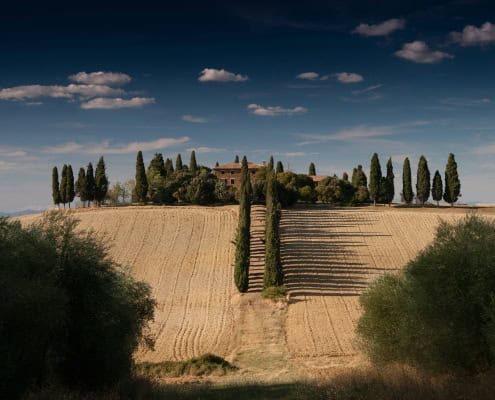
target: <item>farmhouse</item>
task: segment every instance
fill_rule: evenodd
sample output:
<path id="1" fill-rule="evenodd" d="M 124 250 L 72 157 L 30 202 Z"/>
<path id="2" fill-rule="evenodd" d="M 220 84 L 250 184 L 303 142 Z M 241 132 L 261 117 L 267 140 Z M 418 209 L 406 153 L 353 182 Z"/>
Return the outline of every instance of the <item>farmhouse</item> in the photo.
<path id="1" fill-rule="evenodd" d="M 239 189 L 240 188 L 241 168 L 242 163 L 226 163 L 213 168 L 213 172 L 216 177 L 220 180 L 224 182 L 228 186 L 234 186 Z M 253 183 L 255 174 L 258 170 L 264 166 L 264 163 L 260 164 L 248 162 L 248 169 L 251 180 L 251 183 Z"/>
<path id="2" fill-rule="evenodd" d="M 314 176 L 310 176 L 310 177 L 316 185 L 320 183 L 322 181 L 327 178 L 327 176 L 319 175 L 312 175 Z"/>

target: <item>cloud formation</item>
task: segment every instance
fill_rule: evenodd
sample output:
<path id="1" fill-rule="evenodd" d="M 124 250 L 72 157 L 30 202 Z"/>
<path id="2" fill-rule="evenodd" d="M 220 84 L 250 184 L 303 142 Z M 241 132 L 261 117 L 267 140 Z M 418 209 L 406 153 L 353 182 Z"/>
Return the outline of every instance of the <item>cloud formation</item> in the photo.
<path id="1" fill-rule="evenodd" d="M 86 102 L 81 103 L 81 109 L 110 109 L 133 108 L 140 108 L 147 104 L 155 103 L 155 99 L 151 97 L 135 97 L 130 99 L 114 98 L 95 98 Z"/>
<path id="2" fill-rule="evenodd" d="M 197 154 L 216 153 L 221 153 L 226 151 L 226 149 L 224 148 L 222 148 L 206 147 L 202 146 L 204 147 L 188 148 L 187 151 L 190 152 L 194 150 Z"/>
<path id="3" fill-rule="evenodd" d="M 440 51 L 435 51 L 430 49 L 425 42 L 421 41 L 415 41 L 404 44 L 401 50 L 395 52 L 395 56 L 417 63 L 429 64 L 433 64 L 438 63 L 445 59 L 451 59 L 454 57 L 447 53 Z"/>
<path id="4" fill-rule="evenodd" d="M 27 156 L 27 152 L 23 150 L 7 147 L 0 147 L 0 157 L 11 157 L 16 158 L 23 157 Z"/>
<path id="5" fill-rule="evenodd" d="M 495 44 L 495 25 L 488 22 L 486 22 L 479 27 L 474 26 L 470 25 L 465 26 L 462 32 L 450 32 L 450 38 L 453 42 L 458 44 L 464 47 L 473 46 L 482 46 L 486 45 Z"/>
<path id="6" fill-rule="evenodd" d="M 344 83 L 355 83 L 363 81 L 365 79 L 360 74 L 354 73 L 345 72 L 335 73 L 334 75 L 339 82 Z"/>
<path id="7" fill-rule="evenodd" d="M 321 74 L 314 72 L 304 72 L 306 73 L 302 73 L 296 76 L 297 79 L 310 80 L 326 80 L 328 79 L 328 75 L 322 76 L 319 75 Z"/>
<path id="8" fill-rule="evenodd" d="M 273 116 L 288 115 L 303 114 L 307 112 L 308 110 L 302 106 L 298 106 L 293 108 L 284 108 L 280 106 L 263 106 L 256 104 L 250 104 L 246 107 L 251 113 L 260 116 Z"/>
<path id="9" fill-rule="evenodd" d="M 491 103 L 491 100 L 488 98 L 473 99 L 471 98 L 448 98 L 440 100 L 440 103 L 447 105 L 465 107 L 474 107 L 479 106 L 486 105 Z"/>
<path id="10" fill-rule="evenodd" d="M 404 29 L 406 24 L 405 19 L 401 19 L 393 18 L 395 19 L 390 19 L 378 24 L 370 24 L 362 23 L 351 32 L 364 36 L 386 36 L 397 30 Z"/>
<path id="11" fill-rule="evenodd" d="M 124 73 L 107 72 L 99 71 L 88 73 L 84 72 L 80 72 L 69 76 L 69 80 L 74 82 L 86 84 L 103 85 L 123 85 L 128 83 L 131 81 L 131 77 Z"/>
<path id="12" fill-rule="evenodd" d="M 382 84 L 378 84 L 370 86 L 360 90 L 356 90 L 352 91 L 352 94 L 355 95 L 359 95 L 374 91 L 375 90 L 380 88 L 384 85 Z"/>
<path id="13" fill-rule="evenodd" d="M 191 115 L 183 115 L 182 118 L 183 121 L 193 123 L 206 123 L 209 121 L 205 118 L 201 117 L 195 117 Z"/>
<path id="14" fill-rule="evenodd" d="M 246 81 L 249 79 L 247 75 L 236 74 L 222 69 L 204 68 L 201 72 L 200 76 L 198 77 L 198 81 L 203 82 L 213 82 L 211 81 L 220 82 L 241 82 Z"/>
<path id="15" fill-rule="evenodd" d="M 43 97 L 72 99 L 75 96 L 80 96 L 85 98 L 89 98 L 99 96 L 116 96 L 125 94 L 125 92 L 121 89 L 112 88 L 105 85 L 96 85 L 92 84 L 86 85 L 74 84 L 70 84 L 66 86 L 58 85 L 26 85 L 9 88 L 0 89 L 0 100 L 8 100 L 21 101 L 27 99 L 31 99 Z"/>

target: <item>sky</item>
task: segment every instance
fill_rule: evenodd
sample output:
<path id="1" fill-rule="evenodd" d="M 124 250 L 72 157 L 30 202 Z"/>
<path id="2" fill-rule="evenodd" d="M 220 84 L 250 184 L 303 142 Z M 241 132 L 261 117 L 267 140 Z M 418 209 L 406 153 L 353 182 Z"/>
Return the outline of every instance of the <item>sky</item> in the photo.
<path id="1" fill-rule="evenodd" d="M 128 6 L 121 2 L 85 2 L 75 8 L 68 2 L 20 2 L 2 7 L 0 22 L 0 211 L 11 212 L 29 208 L 42 209 L 51 206 L 51 169 L 70 163 L 75 171 L 104 155 L 110 182 L 124 181 L 134 176 L 136 152 L 142 149 L 146 165 L 156 151 L 174 159 L 179 152 L 187 163 L 190 151 L 195 148 L 199 164 L 212 166 L 217 162 L 232 162 L 236 153 L 258 163 L 273 155 L 292 171 L 307 173 L 309 162 L 314 162 L 319 175 L 340 175 L 361 163 L 367 171 L 372 154 L 377 151 L 384 171 L 387 159 L 392 156 L 397 196 L 400 192 L 403 159 L 409 156 L 414 176 L 420 155 L 426 156 L 432 176 L 437 169 L 443 174 L 449 152 L 456 155 L 461 182 L 461 202 L 495 202 L 495 3 L 481 0 L 327 1 L 185 1 L 175 4 L 141 1 Z"/>

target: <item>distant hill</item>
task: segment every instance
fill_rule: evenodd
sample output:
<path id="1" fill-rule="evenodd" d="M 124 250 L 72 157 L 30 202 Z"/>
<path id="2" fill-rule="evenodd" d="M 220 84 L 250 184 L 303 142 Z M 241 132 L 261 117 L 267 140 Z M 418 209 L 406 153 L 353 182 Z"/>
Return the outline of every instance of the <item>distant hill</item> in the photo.
<path id="1" fill-rule="evenodd" d="M 16 217 L 24 215 L 37 214 L 44 212 L 46 210 L 38 210 L 29 209 L 25 210 L 12 212 L 1 212 L 0 210 L 0 217 Z"/>

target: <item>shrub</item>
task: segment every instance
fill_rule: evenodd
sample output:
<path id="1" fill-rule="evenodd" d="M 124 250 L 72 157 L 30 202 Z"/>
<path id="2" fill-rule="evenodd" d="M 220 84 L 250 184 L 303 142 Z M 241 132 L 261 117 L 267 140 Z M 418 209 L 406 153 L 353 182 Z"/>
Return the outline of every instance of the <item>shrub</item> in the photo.
<path id="1" fill-rule="evenodd" d="M 272 286 L 265 288 L 262 292 L 262 297 L 265 298 L 270 299 L 277 300 L 281 298 L 285 298 L 287 294 L 287 290 L 286 287 L 282 285 L 283 286 Z"/>

